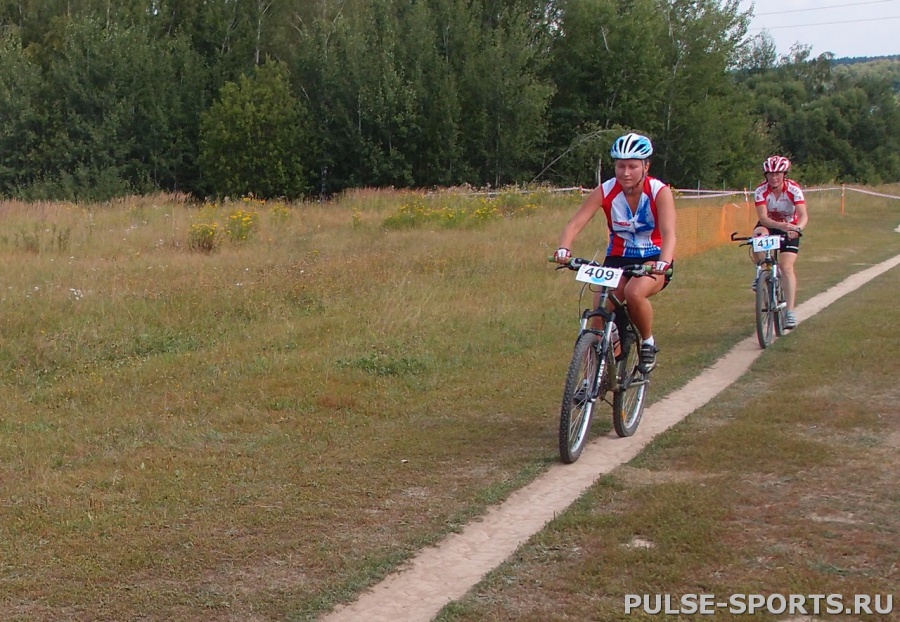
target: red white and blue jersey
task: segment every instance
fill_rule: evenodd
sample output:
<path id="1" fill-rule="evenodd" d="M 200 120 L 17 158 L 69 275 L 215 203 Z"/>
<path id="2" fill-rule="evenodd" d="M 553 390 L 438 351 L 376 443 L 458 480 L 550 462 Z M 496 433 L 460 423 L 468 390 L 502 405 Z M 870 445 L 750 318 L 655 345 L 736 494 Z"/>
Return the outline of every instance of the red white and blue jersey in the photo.
<path id="1" fill-rule="evenodd" d="M 606 256 L 642 258 L 659 256 L 662 249 L 662 236 L 660 232 L 656 198 L 659 192 L 667 184 L 657 179 L 646 176 L 644 182 L 637 209 L 632 210 L 626 198 L 622 187 L 614 177 L 602 184 L 603 198 L 602 205 L 606 215 L 609 231 L 609 243 Z"/>
<path id="2" fill-rule="evenodd" d="M 800 203 L 805 203 L 805 198 L 801 187 L 793 180 L 785 179 L 781 189 L 781 195 L 776 197 L 767 183 L 762 184 L 755 189 L 755 205 L 759 207 L 765 205 L 767 216 L 774 221 L 795 225 L 799 222 L 800 215 L 795 206 Z"/>

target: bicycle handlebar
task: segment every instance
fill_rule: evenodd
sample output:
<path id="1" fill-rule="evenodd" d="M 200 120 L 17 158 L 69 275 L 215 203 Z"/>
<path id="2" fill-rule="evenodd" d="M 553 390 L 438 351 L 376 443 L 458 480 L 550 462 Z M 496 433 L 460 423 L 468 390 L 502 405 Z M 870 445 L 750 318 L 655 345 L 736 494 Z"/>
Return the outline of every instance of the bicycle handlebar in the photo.
<path id="1" fill-rule="evenodd" d="M 627 276 L 636 277 L 663 275 L 672 277 L 673 272 L 673 268 L 669 267 L 666 271 L 659 272 L 645 264 L 634 264 L 617 267 Z M 577 271 L 584 265 L 603 267 L 602 263 L 592 260 L 576 257 L 572 257 L 568 264 L 559 264 L 556 269 L 562 269 L 567 268 L 570 270 Z M 557 263 L 555 256 L 549 256 L 547 262 Z"/>
<path id="2" fill-rule="evenodd" d="M 737 231 L 731 233 L 730 238 L 733 241 L 749 241 L 753 239 L 758 236 L 737 236 Z M 788 235 L 784 234 L 777 234 L 781 237 L 786 239 Z M 798 237 L 802 237 L 802 232 L 796 231 Z"/>

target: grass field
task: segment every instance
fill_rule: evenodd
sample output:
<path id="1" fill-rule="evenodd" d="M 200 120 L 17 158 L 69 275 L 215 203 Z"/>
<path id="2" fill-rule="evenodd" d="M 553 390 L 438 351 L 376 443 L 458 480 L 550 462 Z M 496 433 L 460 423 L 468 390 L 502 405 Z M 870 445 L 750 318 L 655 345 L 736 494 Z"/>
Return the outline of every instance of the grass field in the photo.
<path id="1" fill-rule="evenodd" d="M 577 289 L 569 273 L 556 273 L 545 261 L 578 199 L 545 195 L 526 201 L 508 196 L 470 208 L 447 197 L 431 212 L 412 194 L 359 192 L 332 204 L 289 206 L 252 201 L 192 208 L 175 197 L 150 197 L 94 206 L 2 204 L 0 250 L 4 263 L 0 403 L 0 620 L 307 620 L 348 599 L 556 462 L 556 412 L 577 323 Z M 897 277 L 895 270 L 851 300 L 837 304 L 765 353 L 745 382 L 656 442 L 647 454 L 604 480 L 469 599 L 446 610 L 445 619 L 615 619 L 624 592 L 687 590 L 688 581 L 737 593 L 764 569 L 767 589 L 828 585 L 868 592 L 897 585 L 896 549 L 883 546 L 897 535 L 896 459 Z M 680 260 L 675 281 L 655 302 L 661 354 L 651 400 L 681 385 L 752 331 L 751 264 L 743 249 L 726 247 Z M 810 196 L 811 221 L 798 265 L 800 302 L 870 264 L 900 253 L 899 206 L 887 199 L 850 194 L 844 215 L 836 192 Z M 639 535 L 659 544 L 642 552 L 617 545 Z M 597 243 L 585 232 L 575 253 L 592 254 Z"/>
<path id="2" fill-rule="evenodd" d="M 626 595 L 670 595 L 677 610 L 682 595 L 716 595 L 712 603 L 734 600 L 732 609 L 714 609 L 716 620 L 896 620 L 900 612 L 897 592 L 900 585 L 900 500 L 898 484 L 900 469 L 900 388 L 897 383 L 900 344 L 894 300 L 900 287 L 900 272 L 895 269 L 805 323 L 765 353 L 746 376 L 711 403 L 656 440 L 641 456 L 604 478 L 570 510 L 560 516 L 461 601 L 446 607 L 438 621 L 659 620 L 658 601 L 649 600 L 652 615 L 638 609 L 625 615 Z M 820 615 L 813 617 L 813 600 L 780 615 L 746 613 L 750 595 L 792 595 L 843 595 L 837 602 L 852 607 L 858 595 L 871 598 L 870 615 L 834 615 L 834 603 L 820 602 Z M 696 615 L 669 616 L 665 619 L 698 619 Z"/>

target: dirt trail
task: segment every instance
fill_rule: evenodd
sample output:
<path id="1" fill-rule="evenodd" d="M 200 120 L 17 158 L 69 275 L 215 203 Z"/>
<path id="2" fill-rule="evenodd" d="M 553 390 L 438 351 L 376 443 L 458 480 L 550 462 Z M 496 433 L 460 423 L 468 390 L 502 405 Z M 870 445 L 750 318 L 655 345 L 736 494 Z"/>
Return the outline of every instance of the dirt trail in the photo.
<path id="1" fill-rule="evenodd" d="M 517 547 L 570 505 L 602 475 L 635 457 L 654 437 L 668 429 L 705 404 L 740 377 L 761 354 L 756 337 L 752 336 L 738 343 L 729 353 L 682 388 L 646 409 L 641 425 L 634 437 L 621 439 L 613 432 L 590 443 L 574 465 L 557 465 L 529 485 L 512 494 L 506 502 L 489 510 L 482 520 L 469 524 L 462 533 L 452 535 L 436 546 L 422 551 L 403 568 L 366 592 L 355 602 L 339 608 L 322 618 L 322 622 L 429 622 L 447 603 L 460 598 L 486 574 L 512 555 Z M 853 275 L 796 308 L 797 317 L 801 322 L 879 275 L 900 264 L 900 255 Z"/>

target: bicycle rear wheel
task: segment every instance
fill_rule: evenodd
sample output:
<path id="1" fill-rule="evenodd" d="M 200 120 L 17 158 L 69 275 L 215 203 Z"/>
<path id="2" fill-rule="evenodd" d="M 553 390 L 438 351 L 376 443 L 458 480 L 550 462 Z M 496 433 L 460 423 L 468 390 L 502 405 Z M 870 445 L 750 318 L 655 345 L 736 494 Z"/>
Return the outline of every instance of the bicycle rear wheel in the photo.
<path id="1" fill-rule="evenodd" d="M 758 341 L 761 348 L 765 349 L 773 342 L 775 334 L 775 304 L 772 298 L 771 276 L 767 273 L 761 273 L 757 280 L 756 287 L 756 329 Z"/>
<path id="2" fill-rule="evenodd" d="M 625 437 L 632 436 L 637 429 L 641 419 L 645 403 L 646 392 L 649 382 L 649 374 L 644 374 L 638 370 L 640 351 L 639 341 L 634 334 L 629 334 L 628 338 L 622 341 L 622 354 L 617 366 L 617 382 L 613 397 L 613 425 L 618 436 Z"/>
<path id="3" fill-rule="evenodd" d="M 599 355 L 600 336 L 591 332 L 585 332 L 577 339 L 567 376 L 560 412 L 559 433 L 559 451 L 562 462 L 569 464 L 574 463 L 579 457 L 586 443 L 597 396 L 604 388 L 598 386 L 598 378 L 603 377 L 601 366 L 607 364 Z"/>

